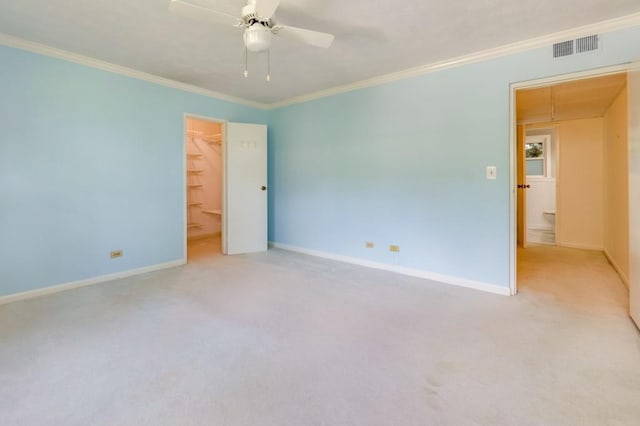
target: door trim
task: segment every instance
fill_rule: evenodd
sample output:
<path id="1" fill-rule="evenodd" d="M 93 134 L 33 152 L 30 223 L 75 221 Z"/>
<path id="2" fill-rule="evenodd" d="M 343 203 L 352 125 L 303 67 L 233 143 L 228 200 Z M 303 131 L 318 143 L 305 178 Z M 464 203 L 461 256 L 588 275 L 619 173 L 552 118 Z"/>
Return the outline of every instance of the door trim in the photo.
<path id="1" fill-rule="evenodd" d="M 640 329 L 640 228 L 638 210 L 640 210 L 637 194 L 640 183 L 639 169 L 640 163 L 640 106 L 637 98 L 640 91 L 640 61 L 630 64 L 627 76 L 627 91 L 628 99 L 627 103 L 628 127 L 628 176 L 629 194 L 628 198 L 629 206 L 629 273 L 628 277 L 629 299 L 629 313 L 636 326 Z"/>
<path id="2" fill-rule="evenodd" d="M 187 153 L 186 149 L 187 145 L 187 120 L 189 118 L 221 124 L 222 132 L 221 142 L 222 156 L 222 210 L 221 239 L 222 247 L 224 247 L 225 236 L 226 232 L 225 222 L 226 218 L 226 149 L 226 126 L 228 120 L 184 112 L 182 122 L 183 126 L 182 133 L 183 138 L 182 149 L 182 195 L 183 217 L 182 223 L 183 241 L 183 258 L 185 265 L 188 261 L 188 252 L 187 247 L 188 241 L 187 220 L 188 216 L 187 211 Z"/>
<path id="3" fill-rule="evenodd" d="M 615 74 L 624 73 L 631 69 L 633 63 L 627 63 L 625 64 L 554 76 L 514 83 L 510 84 L 509 141 L 509 157 L 510 161 L 509 174 L 510 178 L 509 199 L 509 262 L 510 266 L 509 277 L 509 287 L 511 295 L 517 295 L 517 158 L 516 107 L 515 94 L 517 90 L 528 88 L 527 89 L 547 86 L 563 82 L 572 81 Z"/>

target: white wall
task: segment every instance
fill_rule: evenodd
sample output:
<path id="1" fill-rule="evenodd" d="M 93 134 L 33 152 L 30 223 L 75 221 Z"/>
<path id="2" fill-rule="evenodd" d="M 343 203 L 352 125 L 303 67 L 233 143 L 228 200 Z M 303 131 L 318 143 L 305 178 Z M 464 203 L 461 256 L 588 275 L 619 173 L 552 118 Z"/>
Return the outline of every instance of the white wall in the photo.
<path id="1" fill-rule="evenodd" d="M 556 180 L 553 178 L 533 178 L 529 177 L 526 182 L 531 186 L 527 191 L 527 203 L 526 207 L 527 213 L 527 228 L 542 229 L 542 228 L 549 229 L 552 227 L 550 222 L 544 217 L 543 212 L 556 210 Z"/>
<path id="2" fill-rule="evenodd" d="M 188 173 L 188 183 L 203 184 L 202 188 L 187 188 L 188 201 L 203 203 L 202 205 L 189 207 L 189 222 L 200 223 L 202 227 L 188 229 L 188 238 L 221 233 L 221 216 L 203 212 L 222 209 L 222 149 L 221 144 L 214 144 L 207 141 L 206 136 L 221 134 L 221 124 L 188 118 L 187 123 L 187 129 L 195 131 L 196 135 L 187 135 L 187 153 L 203 155 L 200 157 L 193 157 L 187 156 L 187 169 L 201 169 L 203 173 Z"/>
<path id="3" fill-rule="evenodd" d="M 627 92 L 625 88 L 618 96 L 606 113 L 604 119 L 604 147 L 603 156 L 605 181 L 604 192 L 604 248 L 607 255 L 617 270 L 624 282 L 628 284 L 629 268 L 628 184 L 628 157 Z"/>

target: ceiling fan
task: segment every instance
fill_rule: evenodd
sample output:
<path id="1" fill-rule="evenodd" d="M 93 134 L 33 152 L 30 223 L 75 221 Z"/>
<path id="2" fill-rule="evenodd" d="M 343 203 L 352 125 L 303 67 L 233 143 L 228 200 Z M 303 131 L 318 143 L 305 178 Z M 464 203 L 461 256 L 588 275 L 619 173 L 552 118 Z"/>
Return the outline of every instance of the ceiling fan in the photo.
<path id="1" fill-rule="evenodd" d="M 253 52 L 261 52 L 265 51 L 269 54 L 273 35 L 289 39 L 322 48 L 329 48 L 334 39 L 334 35 L 300 28 L 277 24 L 272 18 L 281 0 L 247 0 L 247 4 L 242 8 L 239 17 L 223 12 L 200 6 L 181 0 L 171 0 L 170 11 L 187 17 L 221 25 L 226 25 L 244 29 L 243 41 L 246 50 Z M 245 51 L 245 77 L 248 77 L 247 62 L 247 56 Z M 268 72 L 266 81 L 270 81 L 270 76 Z"/>

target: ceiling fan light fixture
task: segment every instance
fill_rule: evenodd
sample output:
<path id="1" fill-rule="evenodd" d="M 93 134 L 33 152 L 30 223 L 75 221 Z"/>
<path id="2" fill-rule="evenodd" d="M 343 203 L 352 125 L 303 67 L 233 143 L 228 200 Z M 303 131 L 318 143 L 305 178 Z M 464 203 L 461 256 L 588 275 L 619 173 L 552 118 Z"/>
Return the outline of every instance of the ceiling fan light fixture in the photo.
<path id="1" fill-rule="evenodd" d="M 271 30 L 260 23 L 254 23 L 253 25 L 245 30 L 244 37 L 244 41 L 246 48 L 250 51 L 255 52 L 259 52 L 264 51 L 270 48 L 272 35 Z"/>

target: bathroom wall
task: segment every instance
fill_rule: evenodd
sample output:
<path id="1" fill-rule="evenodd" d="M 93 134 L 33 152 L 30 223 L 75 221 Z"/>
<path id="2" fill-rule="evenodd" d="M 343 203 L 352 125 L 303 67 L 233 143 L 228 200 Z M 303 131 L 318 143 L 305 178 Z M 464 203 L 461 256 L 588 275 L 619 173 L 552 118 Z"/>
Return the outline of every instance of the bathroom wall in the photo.
<path id="1" fill-rule="evenodd" d="M 530 186 L 527 191 L 527 227 L 537 229 L 552 229 L 552 223 L 542 214 L 546 211 L 555 211 L 556 207 L 556 180 L 552 178 L 528 178 L 527 182 Z"/>
<path id="2" fill-rule="evenodd" d="M 604 190 L 604 250 L 624 282 L 628 284 L 629 270 L 628 183 L 628 139 L 627 134 L 628 128 L 627 121 L 627 92 L 625 88 L 618 96 L 608 110 L 604 118 L 604 147 L 603 156 L 605 183 Z"/>

